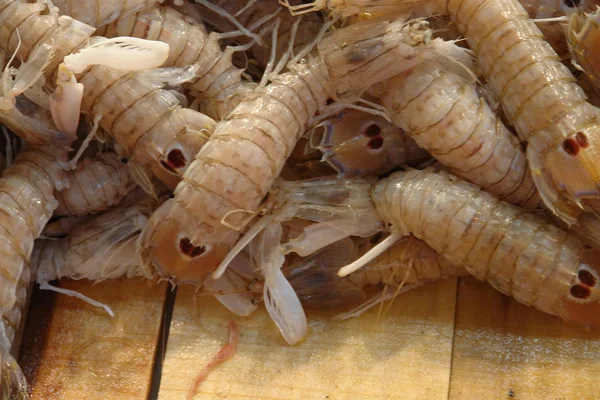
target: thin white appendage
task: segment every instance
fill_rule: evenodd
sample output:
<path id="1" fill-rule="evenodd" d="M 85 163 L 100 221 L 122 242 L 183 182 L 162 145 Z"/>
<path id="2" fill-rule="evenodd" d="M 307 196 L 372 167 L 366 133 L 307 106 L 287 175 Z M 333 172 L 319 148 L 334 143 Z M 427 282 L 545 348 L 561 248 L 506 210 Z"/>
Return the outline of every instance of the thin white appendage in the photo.
<path id="1" fill-rule="evenodd" d="M 335 18 L 327 21 L 321 28 L 319 32 L 313 41 L 306 45 L 295 57 L 291 59 L 289 65 L 293 65 L 297 63 L 312 51 L 312 50 L 322 38 L 329 29 L 335 23 L 339 20 L 339 16 Z"/>
<path id="2" fill-rule="evenodd" d="M 250 25 L 247 29 L 252 32 L 276 16 L 282 11 L 279 9 L 274 12 L 270 14 L 264 16 Z M 222 33 L 216 33 L 218 40 L 234 37 L 242 35 L 245 35 L 245 33 L 241 31 L 237 30 L 237 31 L 226 32 Z M 258 36 L 262 37 L 264 31 L 262 30 L 257 33 Z M 251 37 L 251 43 L 253 44 L 258 43 Z"/>
<path id="3" fill-rule="evenodd" d="M 377 305 L 386 301 L 394 298 L 395 294 L 393 293 L 389 293 L 379 292 L 371 298 L 366 301 L 357 307 L 347 312 L 336 315 L 332 318 L 335 320 L 343 320 L 359 316 L 365 312 L 371 309 Z"/>
<path id="4" fill-rule="evenodd" d="M 90 132 L 84 140 L 81 145 L 73 159 L 67 163 L 67 169 L 71 170 L 75 169 L 79 160 L 89 145 L 89 144 L 96 134 L 99 127 L 99 123 L 103 115 L 98 115 L 94 117 L 93 126 Z"/>
<path id="5" fill-rule="evenodd" d="M 202 5 L 225 18 L 235 25 L 237 28 L 247 36 L 254 39 L 258 43 L 262 46 L 265 46 L 265 44 L 261 37 L 251 32 L 245 27 L 235 18 L 224 9 L 220 7 L 205 0 L 193 0 L 197 3 Z"/>
<path id="6" fill-rule="evenodd" d="M 275 23 L 272 33 L 271 50 L 270 58 L 266 66 L 262 77 L 258 87 L 263 88 L 267 85 L 268 81 L 273 70 L 276 56 L 276 51 L 277 35 L 281 20 L 278 18 Z"/>
<path id="7" fill-rule="evenodd" d="M 562 17 L 545 18 L 535 19 L 531 19 L 532 22 L 537 23 L 557 22 L 569 22 L 569 20 L 570 18 L 566 16 L 560 16 Z"/>
<path id="8" fill-rule="evenodd" d="M 286 65 L 289 59 L 293 54 L 293 49 L 298 28 L 301 21 L 303 17 L 301 15 L 293 24 L 287 50 L 282 56 L 278 63 L 271 74 L 272 75 L 278 75 L 283 69 Z"/>
<path id="9" fill-rule="evenodd" d="M 255 223 L 233 247 L 211 276 L 215 280 L 219 279 L 224 273 L 231 262 L 246 246 L 253 239 L 275 219 L 275 215 L 270 215 L 261 218 L 257 223 Z"/>
<path id="10" fill-rule="evenodd" d="M 248 0 L 247 4 L 237 12 L 234 15 L 233 13 L 233 17 L 237 18 L 238 17 L 251 7 L 253 5 L 258 1 L 256 0 Z"/>
<path id="11" fill-rule="evenodd" d="M 49 284 L 48 282 L 39 282 L 40 289 L 45 290 L 49 290 L 53 291 L 73 297 L 77 298 L 93 306 L 104 309 L 111 317 L 114 317 L 114 313 L 110 307 L 104 304 L 94 300 L 78 292 L 72 290 L 60 288 Z"/>
<path id="12" fill-rule="evenodd" d="M 385 251 L 392 246 L 404 236 L 406 236 L 399 232 L 392 232 L 389 236 L 374 247 L 354 262 L 343 267 L 338 271 L 337 275 L 341 277 L 346 276 L 356 271 L 365 265 L 372 261 Z"/>

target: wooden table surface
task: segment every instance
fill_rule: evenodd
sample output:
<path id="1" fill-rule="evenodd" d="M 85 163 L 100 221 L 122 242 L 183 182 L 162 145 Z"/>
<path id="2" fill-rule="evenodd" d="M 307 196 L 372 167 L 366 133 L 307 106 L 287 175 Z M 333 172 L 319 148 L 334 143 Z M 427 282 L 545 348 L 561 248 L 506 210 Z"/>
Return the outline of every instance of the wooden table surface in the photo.
<path id="1" fill-rule="evenodd" d="M 52 293 L 35 291 L 21 348 L 20 361 L 32 386 L 32 399 L 184 399 L 195 377 L 228 339 L 228 320 L 235 320 L 239 326 L 240 337 L 236 355 L 212 372 L 199 387 L 195 399 L 332 399 L 542 399 L 559 400 L 600 399 L 600 332 L 588 332 L 519 304 L 471 277 L 438 282 L 398 297 L 384 318 L 377 319 L 377 309 L 347 321 L 333 321 L 323 316 L 309 316 L 310 333 L 304 342 L 294 347 L 286 345 L 262 307 L 249 318 L 235 317 L 210 296 L 197 296 L 189 286 L 170 293 L 166 285 L 151 286 L 145 281 L 111 281 L 93 285 L 87 281 L 64 282 L 60 285 L 80 292 L 113 307 L 115 318 L 76 299 Z"/>

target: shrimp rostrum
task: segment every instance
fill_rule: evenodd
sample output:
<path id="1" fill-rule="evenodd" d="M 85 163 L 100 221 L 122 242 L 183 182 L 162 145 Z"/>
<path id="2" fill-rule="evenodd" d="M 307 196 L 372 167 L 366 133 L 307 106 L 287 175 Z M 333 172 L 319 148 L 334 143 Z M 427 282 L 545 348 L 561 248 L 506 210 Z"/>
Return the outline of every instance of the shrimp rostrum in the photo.
<path id="1" fill-rule="evenodd" d="M 175 190 L 174 197 L 163 204 L 153 215 L 142 235 L 141 251 L 145 265 L 152 266 L 160 275 L 172 277 L 176 282 L 194 282 L 198 284 L 223 261 L 245 226 L 256 213 L 295 145 L 317 114 L 325 109 L 328 98 L 355 101 L 371 84 L 397 74 L 427 56 L 435 56 L 436 42 L 429 42 L 429 33 L 425 22 L 406 23 L 402 20 L 390 22 L 370 21 L 335 31 L 322 38 L 318 45 L 318 54 L 309 55 L 305 61 L 292 60 L 288 66 L 289 72 L 272 76 L 271 83 L 256 90 L 254 94 L 240 103 L 225 121 L 219 123 L 210 139 L 187 170 L 182 181 Z"/>

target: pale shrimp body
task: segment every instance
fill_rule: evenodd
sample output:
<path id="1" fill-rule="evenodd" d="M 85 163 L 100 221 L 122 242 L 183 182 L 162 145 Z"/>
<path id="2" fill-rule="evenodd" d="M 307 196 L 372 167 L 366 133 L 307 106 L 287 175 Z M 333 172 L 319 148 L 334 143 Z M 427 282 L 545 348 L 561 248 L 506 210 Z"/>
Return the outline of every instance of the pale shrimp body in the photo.
<path id="1" fill-rule="evenodd" d="M 151 7 L 158 3 L 162 3 L 164 0 L 102 0 L 52 0 L 53 4 L 59 8 L 61 14 L 70 16 L 75 19 L 91 26 L 98 27 L 111 23 L 117 18 L 129 15 Z"/>
<path id="2" fill-rule="evenodd" d="M 93 33 L 95 28 L 66 16 L 59 17 L 44 1 L 28 2 L 17 0 L 1 0 L 0 5 L 0 47 L 11 55 L 18 47 L 17 57 L 23 60 L 27 60 L 35 47 L 44 44 L 52 45 L 52 58 L 45 71 L 46 76 L 50 77 L 55 73 L 56 69 L 65 56 L 72 53 L 78 48 L 85 44 L 88 39 Z"/>
<path id="3" fill-rule="evenodd" d="M 552 49 L 543 39 L 540 31 L 530 19 L 524 8 L 515 0 L 438 0 L 437 4 L 440 11 L 450 16 L 478 56 L 479 66 L 488 80 L 489 88 L 498 99 L 522 140 L 527 141 L 527 154 L 532 175 L 543 201 L 552 211 L 569 224 L 579 223 L 593 238 L 599 233 L 600 198 L 600 114 L 598 109 L 587 102 L 586 97 L 567 68 Z"/>
<path id="4" fill-rule="evenodd" d="M 373 83 L 394 75 L 417 60 L 426 47 L 412 47 L 423 42 L 422 26 L 378 22 L 356 25 L 335 31 L 320 41 L 318 55 L 288 66 L 289 71 L 272 79 L 271 83 L 240 103 L 224 122 L 219 123 L 209 141 L 201 150 L 176 189 L 173 198 L 164 203 L 153 215 L 142 235 L 142 255 L 145 265 L 178 282 L 194 282 L 198 284 L 223 261 L 246 224 L 257 211 L 264 197 L 281 171 L 288 156 L 316 114 L 324 109 L 328 98 L 355 99 Z M 409 58 L 405 67 L 399 60 Z M 404 35 L 407 29 L 414 33 Z"/>
<path id="5" fill-rule="evenodd" d="M 55 191 L 63 189 L 68 183 L 63 170 L 67 156 L 67 151 L 58 147 L 38 146 L 23 150 L 17 157 L 12 165 L 5 171 L 0 179 L 0 207 L 1 211 L 0 225 L 2 265 L 0 267 L 0 311 L 13 324 L 19 319 L 14 313 L 19 313 L 18 309 L 13 308 L 18 301 L 23 298 L 23 291 L 18 289 L 23 270 L 29 262 L 35 239 L 39 236 L 58 204 L 54 195 Z M 1 331 L 0 356 L 4 359 L 10 348 L 10 343 L 5 342 L 6 334 Z"/>
<path id="6" fill-rule="evenodd" d="M 588 328 L 600 328 L 600 254 L 571 235 L 533 214 L 525 213 L 521 208 L 501 201 L 476 186 L 446 174 L 429 171 L 408 170 L 394 174 L 378 183 L 372 191 L 372 199 L 382 219 L 390 224 L 392 230 L 406 235 L 410 233 L 422 240 L 455 265 L 461 265 L 476 278 L 487 281 L 498 290 L 525 304 Z"/>
<path id="7" fill-rule="evenodd" d="M 135 247 L 138 237 L 156 205 L 152 202 L 145 201 L 128 207 L 120 207 L 102 214 L 74 229 L 67 237 L 55 240 L 44 239 L 36 241 L 32 263 L 33 267 L 36 272 L 36 281 L 41 284 L 60 278 L 99 280 L 125 277 L 130 278 L 142 275 L 142 270 L 137 260 Z"/>
<path id="8" fill-rule="evenodd" d="M 486 190 L 504 200 L 529 208 L 535 208 L 541 202 L 527 164 L 527 160 L 518 139 L 509 131 L 483 98 L 477 92 L 475 82 L 467 80 L 444 68 L 425 63 L 405 71 L 397 76 L 377 85 L 382 103 L 389 111 L 393 123 L 403 129 L 424 149 L 459 176 L 481 186 Z"/>
<path id="9" fill-rule="evenodd" d="M 103 66 L 94 66 L 78 79 L 84 86 L 83 98 L 81 106 L 82 112 L 95 118 L 101 117 L 99 123 L 114 139 L 119 146 L 118 151 L 120 156 L 128 158 L 147 172 L 149 171 L 170 187 L 174 187 L 198 151 L 207 140 L 216 122 L 204 114 L 182 107 L 178 98 L 167 90 L 163 89 L 163 81 L 178 78 L 178 72 L 158 70 L 132 73 L 113 69 Z"/>
<path id="10" fill-rule="evenodd" d="M 126 165 L 116 153 L 100 153 L 91 158 L 87 158 L 79 162 L 75 170 L 67 171 L 67 175 L 69 182 L 69 187 L 55 194 L 60 204 L 53 215 L 60 216 L 70 215 L 79 216 L 102 211 L 120 202 L 134 185 Z"/>
<path id="11" fill-rule="evenodd" d="M 243 70 L 236 67 L 232 64 L 233 49 L 229 46 L 223 51 L 219 43 L 219 34 L 209 34 L 201 22 L 195 22 L 171 7 L 157 4 L 152 8 L 132 15 L 119 18 L 110 24 L 99 29 L 96 34 L 107 37 L 130 36 L 151 40 L 161 41 L 169 44 L 169 56 L 163 66 L 185 67 L 192 64 L 197 68 L 195 77 L 189 81 L 184 83 L 183 87 L 189 89 L 192 95 L 201 97 L 200 108 L 204 113 L 217 120 L 223 119 L 243 98 L 254 90 L 256 84 L 242 79 Z"/>

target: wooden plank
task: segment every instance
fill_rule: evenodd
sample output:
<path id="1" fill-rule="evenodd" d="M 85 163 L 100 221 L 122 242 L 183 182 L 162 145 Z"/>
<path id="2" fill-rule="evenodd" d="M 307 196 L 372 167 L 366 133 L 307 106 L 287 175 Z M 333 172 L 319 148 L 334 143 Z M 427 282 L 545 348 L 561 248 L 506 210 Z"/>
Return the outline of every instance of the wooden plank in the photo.
<path id="1" fill-rule="evenodd" d="M 469 277 L 460 279 L 459 287 L 450 391 L 450 399 L 525 399 L 529 400 L 542 399 L 566 400 L 577 399 L 598 399 L 600 391 L 598 381 L 600 374 L 600 333 L 587 331 L 564 322 L 559 318 L 542 313 L 506 297 L 485 284 Z"/>
<path id="2" fill-rule="evenodd" d="M 150 389 L 153 361 L 161 326 L 163 310 L 166 294 L 166 283 L 152 286 L 147 281 L 129 280 L 104 281 L 95 285 L 88 281 L 63 281 L 61 287 L 78 291 L 111 307 L 116 315 L 112 319 L 102 310 L 91 306 L 80 300 L 63 295 L 39 291 L 34 294 L 21 350 L 20 362 L 32 387 L 32 399 L 103 399 L 146 399 Z"/>
<path id="3" fill-rule="evenodd" d="M 294 347 L 286 345 L 263 307 L 246 319 L 234 316 L 210 296 L 193 298 L 193 288 L 181 286 L 178 290 L 164 363 L 159 394 L 159 400 L 183 399 L 197 374 L 227 340 L 228 336 L 227 324 L 229 319 L 237 320 L 240 331 L 240 339 L 236 355 L 211 373 L 199 389 L 195 398 L 204 400 L 219 399 L 378 399 L 447 399 L 448 391 L 456 293 L 456 279 L 451 279 L 410 292 L 397 299 L 385 317 L 376 322 L 377 310 L 365 313 L 361 317 L 346 321 L 331 321 L 327 316 L 310 316 L 311 331 L 305 342 Z"/>

